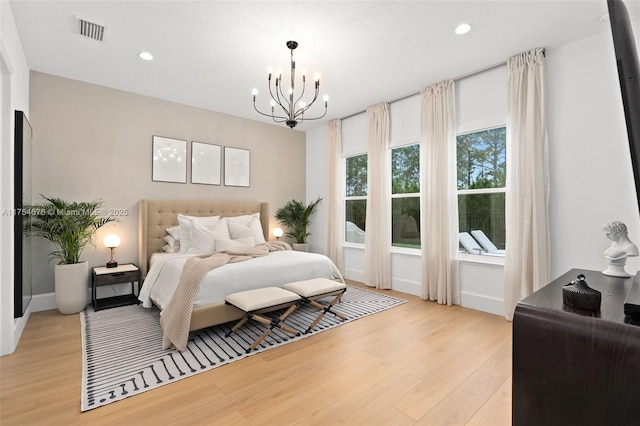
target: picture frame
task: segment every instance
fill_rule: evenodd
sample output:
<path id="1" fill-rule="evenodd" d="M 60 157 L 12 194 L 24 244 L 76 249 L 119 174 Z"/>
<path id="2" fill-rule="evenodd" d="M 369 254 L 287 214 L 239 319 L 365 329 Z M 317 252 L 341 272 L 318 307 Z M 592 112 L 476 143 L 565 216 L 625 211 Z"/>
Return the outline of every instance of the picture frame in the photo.
<path id="1" fill-rule="evenodd" d="M 183 140 L 153 135 L 152 144 L 152 181 L 160 182 L 183 183 L 187 184 L 187 141 Z"/>
<path id="2" fill-rule="evenodd" d="M 247 149 L 234 148 L 224 146 L 224 186 L 246 187 L 250 187 L 250 151 Z"/>
<path id="3" fill-rule="evenodd" d="M 191 183 L 198 184 L 217 185 L 221 185 L 221 165 L 222 147 L 218 145 L 195 141 L 191 142 Z"/>

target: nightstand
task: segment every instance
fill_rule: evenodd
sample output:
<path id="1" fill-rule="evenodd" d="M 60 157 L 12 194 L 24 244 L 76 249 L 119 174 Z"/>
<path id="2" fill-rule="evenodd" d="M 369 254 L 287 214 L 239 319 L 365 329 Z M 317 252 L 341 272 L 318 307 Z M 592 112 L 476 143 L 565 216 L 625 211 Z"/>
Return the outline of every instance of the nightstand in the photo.
<path id="1" fill-rule="evenodd" d="M 95 311 L 103 309 L 133 304 L 136 304 L 138 301 L 134 285 L 137 283 L 139 293 L 140 286 L 141 274 L 139 268 L 134 264 L 122 264 L 114 268 L 98 267 L 92 268 L 92 303 Z M 97 287 L 108 285 L 124 284 L 131 283 L 131 294 L 121 295 L 97 299 L 96 292 Z"/>

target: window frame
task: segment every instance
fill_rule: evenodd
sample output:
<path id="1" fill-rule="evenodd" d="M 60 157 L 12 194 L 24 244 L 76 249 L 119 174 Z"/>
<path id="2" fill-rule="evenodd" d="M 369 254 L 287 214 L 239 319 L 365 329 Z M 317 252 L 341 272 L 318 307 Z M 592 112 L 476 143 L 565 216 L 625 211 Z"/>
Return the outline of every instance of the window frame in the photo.
<path id="1" fill-rule="evenodd" d="M 393 199 L 406 198 L 418 198 L 419 206 L 421 208 L 422 200 L 422 171 L 421 167 L 422 149 L 420 141 L 412 139 L 401 144 L 395 144 L 389 147 L 389 164 L 388 164 L 390 175 L 389 186 L 390 184 L 389 192 L 391 196 L 390 204 L 390 208 L 393 209 Z M 393 175 L 392 171 L 393 163 L 393 150 L 405 148 L 413 145 L 418 145 L 419 159 L 418 182 L 419 192 L 415 193 L 393 193 Z M 392 252 L 410 254 L 419 254 L 422 252 L 421 243 L 421 231 L 419 232 L 420 246 L 416 248 L 397 246 L 393 244 L 393 210 L 390 210 L 390 216 L 391 220 L 390 223 L 391 229 L 389 229 L 391 236 L 390 240 L 391 244 L 390 248 Z"/>
<path id="2" fill-rule="evenodd" d="M 367 187 L 367 195 L 347 196 L 347 159 L 362 156 L 367 156 L 367 174 L 368 172 L 368 152 L 362 152 L 360 153 L 354 153 L 342 156 L 342 169 L 344 178 L 342 184 L 342 197 L 343 201 L 342 205 L 344 221 L 343 226 L 345 228 L 343 244 L 344 247 L 349 247 L 364 248 L 364 243 L 362 243 L 347 241 L 346 226 L 347 219 L 346 216 L 347 211 L 346 207 L 347 201 L 357 201 L 362 200 L 367 201 L 368 191 Z M 366 229 L 365 234 L 366 236 Z"/>
<path id="3" fill-rule="evenodd" d="M 503 121 L 496 121 L 494 122 L 485 122 L 483 125 L 467 126 L 458 129 L 456 133 L 456 157 L 453 159 L 457 174 L 457 161 L 458 157 L 457 148 L 457 139 L 459 136 L 501 128 L 505 128 L 505 162 L 507 161 L 508 139 L 507 137 L 508 133 L 507 124 Z M 476 263 L 483 263 L 504 265 L 504 257 L 486 255 L 474 253 L 467 253 L 463 251 L 458 251 L 458 260 Z M 500 193 L 507 194 L 507 189 L 506 172 L 505 175 L 505 187 L 469 189 L 457 189 L 456 183 L 456 197 L 459 204 L 459 195 L 495 194 Z M 505 207 L 505 216 L 506 214 L 506 205 Z"/>

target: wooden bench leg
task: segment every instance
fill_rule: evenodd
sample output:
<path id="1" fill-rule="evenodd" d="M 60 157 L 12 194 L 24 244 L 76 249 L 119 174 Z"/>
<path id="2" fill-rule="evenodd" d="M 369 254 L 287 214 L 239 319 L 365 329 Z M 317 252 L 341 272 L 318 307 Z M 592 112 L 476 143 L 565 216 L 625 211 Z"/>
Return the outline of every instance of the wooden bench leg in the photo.
<path id="1" fill-rule="evenodd" d="M 300 334 L 298 331 L 293 329 L 282 323 L 283 321 L 297 309 L 298 305 L 297 303 L 292 305 L 282 314 L 276 319 L 270 319 L 254 313 L 248 313 L 246 318 L 250 318 L 268 326 L 268 327 L 252 344 L 249 349 L 246 350 L 246 353 L 250 353 L 275 327 L 279 328 L 286 332 L 296 336 Z"/>
<path id="2" fill-rule="evenodd" d="M 326 313 L 330 313 L 344 321 L 347 317 L 339 313 L 332 310 L 332 308 L 335 304 L 339 302 L 345 291 L 343 291 L 335 297 L 332 302 L 327 305 L 326 306 L 314 300 L 307 301 L 315 308 L 322 311 L 315 320 L 308 328 L 304 333 L 307 334 L 310 330 L 316 326 L 319 321 L 323 318 Z"/>
<path id="3" fill-rule="evenodd" d="M 225 334 L 225 337 L 229 337 L 230 335 L 236 331 L 243 325 L 248 321 L 249 317 L 247 314 L 246 316 L 239 320 L 233 327 L 230 331 Z"/>

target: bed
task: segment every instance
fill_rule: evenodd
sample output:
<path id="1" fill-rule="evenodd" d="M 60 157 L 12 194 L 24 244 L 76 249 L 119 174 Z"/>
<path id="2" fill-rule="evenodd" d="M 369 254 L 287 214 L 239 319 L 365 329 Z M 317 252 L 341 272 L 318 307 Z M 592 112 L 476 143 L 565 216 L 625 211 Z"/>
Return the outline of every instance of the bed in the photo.
<path id="1" fill-rule="evenodd" d="M 314 253 L 304 253 L 288 250 L 272 252 L 267 256 L 220 267 L 208 272 L 195 299 L 189 329 L 195 330 L 240 319 L 245 314 L 240 310 L 224 303 L 224 296 L 238 291 L 269 286 L 279 286 L 288 282 L 297 281 L 313 278 L 326 278 L 344 281 L 337 267 L 325 256 Z M 172 289 L 160 291 L 150 290 L 161 274 L 164 281 L 175 281 L 179 279 L 181 265 L 185 262 L 188 255 L 179 253 L 171 254 L 164 253 L 163 248 L 166 244 L 167 229 L 179 225 L 178 214 L 200 217 L 220 216 L 229 220 L 250 215 L 259 216 L 262 236 L 269 241 L 269 203 L 257 202 L 189 200 L 152 200 L 144 199 L 139 201 L 139 217 L 138 256 L 144 284 L 142 294 L 148 295 L 151 302 L 162 310 L 164 305 L 171 296 Z"/>

